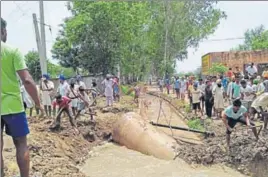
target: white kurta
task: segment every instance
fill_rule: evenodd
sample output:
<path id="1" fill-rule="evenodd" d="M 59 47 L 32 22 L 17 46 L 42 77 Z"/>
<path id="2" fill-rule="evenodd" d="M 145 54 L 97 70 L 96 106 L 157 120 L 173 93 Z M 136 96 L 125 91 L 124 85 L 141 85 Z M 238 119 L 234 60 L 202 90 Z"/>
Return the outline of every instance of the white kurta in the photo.
<path id="1" fill-rule="evenodd" d="M 72 88 L 71 90 L 71 87 L 68 88 L 69 97 L 74 97 L 78 96 L 78 90 L 79 86 L 77 85 L 75 85 L 73 90 Z M 72 107 L 77 107 L 78 105 L 78 99 L 76 98 L 77 99 L 72 99 L 71 104 Z"/>
<path id="2" fill-rule="evenodd" d="M 105 96 L 108 97 L 112 97 L 113 95 L 113 80 L 111 79 L 107 80 L 106 78 L 102 83 L 105 87 Z"/>
<path id="3" fill-rule="evenodd" d="M 26 104 L 27 106 L 27 108 L 33 108 L 34 107 L 34 103 L 30 96 L 27 92 L 24 86 L 23 85 L 20 87 L 23 100 Z"/>
<path id="4" fill-rule="evenodd" d="M 215 109 L 224 109 L 224 104 L 223 91 L 224 93 L 223 87 L 219 87 L 217 86 L 213 88 L 214 101 L 214 105 Z"/>
<path id="5" fill-rule="evenodd" d="M 51 94 L 53 91 L 54 87 L 54 83 L 52 81 L 48 81 L 45 85 L 44 81 L 41 82 L 42 86 L 41 84 L 42 92 L 42 101 L 43 105 L 47 106 L 51 106 L 52 103 Z M 46 89 L 52 89 L 52 91 L 45 91 L 43 90 L 48 90 Z"/>
<path id="6" fill-rule="evenodd" d="M 63 84 L 60 83 L 58 88 L 57 91 L 59 93 L 63 96 L 67 96 L 68 89 L 69 87 L 69 85 L 65 80 Z"/>
<path id="7" fill-rule="evenodd" d="M 77 83 L 78 87 L 82 86 L 85 90 L 86 88 L 86 86 L 84 82 L 83 81 L 79 81 L 78 85 Z"/>

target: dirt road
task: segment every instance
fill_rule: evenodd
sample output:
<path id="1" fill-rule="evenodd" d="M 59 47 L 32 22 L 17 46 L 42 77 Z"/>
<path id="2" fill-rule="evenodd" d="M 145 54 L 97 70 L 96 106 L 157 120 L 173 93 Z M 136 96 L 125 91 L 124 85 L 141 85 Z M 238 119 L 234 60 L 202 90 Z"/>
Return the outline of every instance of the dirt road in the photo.
<path id="1" fill-rule="evenodd" d="M 174 108 L 169 105 L 164 101 L 163 100 L 161 105 L 160 100 L 162 99 L 153 96 L 147 95 L 145 95 L 145 99 L 151 101 L 151 105 L 149 106 L 148 113 L 148 117 L 150 121 L 157 122 L 161 124 L 164 124 L 174 126 L 178 126 L 188 128 L 188 127 L 181 117 L 178 116 L 174 110 Z M 162 131 L 176 139 L 196 144 L 200 144 L 202 143 L 200 139 L 196 133 L 189 132 L 185 131 L 177 130 L 167 128 L 155 127 L 160 131 Z"/>

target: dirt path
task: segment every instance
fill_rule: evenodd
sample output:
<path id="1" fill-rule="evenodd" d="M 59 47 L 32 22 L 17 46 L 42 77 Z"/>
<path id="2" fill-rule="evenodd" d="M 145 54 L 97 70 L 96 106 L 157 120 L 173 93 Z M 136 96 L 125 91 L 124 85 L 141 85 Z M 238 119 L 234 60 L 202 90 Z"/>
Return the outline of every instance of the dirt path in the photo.
<path id="1" fill-rule="evenodd" d="M 150 121 L 157 122 L 161 124 L 171 125 L 172 126 L 178 126 L 188 128 L 188 127 L 184 121 L 176 114 L 173 108 L 164 101 L 162 101 L 162 105 L 160 106 L 160 100 L 159 98 L 153 96 L 147 95 L 145 97 L 146 100 L 150 100 L 151 101 L 151 105 L 149 106 L 148 113 L 148 117 Z M 200 139 L 196 133 L 193 133 L 185 131 L 177 130 L 167 128 L 155 127 L 159 130 L 162 131 L 176 139 L 185 141 L 190 142 L 195 144 L 199 144 L 203 143 L 200 140 Z M 161 111 L 160 107 L 163 109 Z"/>

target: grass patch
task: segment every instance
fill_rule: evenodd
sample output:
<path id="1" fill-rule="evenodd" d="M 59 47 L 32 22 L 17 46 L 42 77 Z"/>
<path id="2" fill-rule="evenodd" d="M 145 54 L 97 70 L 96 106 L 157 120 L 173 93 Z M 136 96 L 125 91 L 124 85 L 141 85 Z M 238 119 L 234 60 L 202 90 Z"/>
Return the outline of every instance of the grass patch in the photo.
<path id="1" fill-rule="evenodd" d="M 124 95 L 128 95 L 129 91 L 130 91 L 131 87 L 126 85 L 121 85 L 121 90 Z M 133 97 L 134 97 L 134 92 L 131 92 L 129 95 Z"/>
<path id="2" fill-rule="evenodd" d="M 202 124 L 200 119 L 199 118 L 195 118 L 190 120 L 187 122 L 188 127 L 192 129 L 200 130 L 201 131 L 205 131 L 205 129 Z"/>
<path id="3" fill-rule="evenodd" d="M 191 113 L 192 109 L 191 111 L 191 108 L 190 104 L 186 104 L 185 107 L 185 112 L 187 113 Z"/>

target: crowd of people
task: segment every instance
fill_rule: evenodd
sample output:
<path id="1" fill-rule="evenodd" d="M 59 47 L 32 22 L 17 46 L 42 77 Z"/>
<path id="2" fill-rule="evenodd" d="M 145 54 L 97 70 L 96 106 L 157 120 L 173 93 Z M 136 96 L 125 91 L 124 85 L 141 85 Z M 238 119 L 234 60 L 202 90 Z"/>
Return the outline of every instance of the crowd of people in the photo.
<path id="1" fill-rule="evenodd" d="M 205 114 L 207 118 L 218 119 L 222 118 L 227 130 L 227 143 L 229 146 L 229 136 L 236 123 L 239 122 L 252 127 L 254 133 L 257 138 L 256 129 L 252 120 L 256 120 L 258 118 L 264 121 L 264 129 L 267 130 L 268 115 L 267 111 L 268 103 L 268 67 L 264 70 L 262 74 L 258 75 L 257 67 L 252 63 L 245 69 L 245 73 L 241 72 L 237 66 L 233 72 L 231 67 L 227 73 L 214 76 L 208 76 L 204 79 L 197 79 L 193 76 L 175 77 L 158 80 L 158 85 L 161 92 L 165 90 L 168 95 L 171 91 L 175 94 L 177 99 L 185 100 L 189 101 L 191 110 L 193 110 L 196 116 L 200 116 L 202 119 L 206 118 L 202 115 Z"/>
<path id="2" fill-rule="evenodd" d="M 93 81 L 91 87 L 87 88 L 85 83 L 82 80 L 81 76 L 77 76 L 69 81 L 69 84 L 63 75 L 59 75 L 59 85 L 57 89 L 51 80 L 49 74 L 43 74 L 39 86 L 37 86 L 30 73 L 25 62 L 23 55 L 18 49 L 7 44 L 7 24 L 5 20 L 1 18 L 1 102 L 1 176 L 5 176 L 4 171 L 4 161 L 2 153 L 4 144 L 3 139 L 3 130 L 8 135 L 12 137 L 16 150 L 16 157 L 21 177 L 30 177 L 30 159 L 29 150 L 27 144 L 27 137 L 30 132 L 26 113 L 26 109 L 29 108 L 29 113 L 32 117 L 34 108 L 37 115 L 44 115 L 50 117 L 55 116 L 55 122 L 51 125 L 50 129 L 55 130 L 59 128 L 62 114 L 66 114 L 69 118 L 71 124 L 76 132 L 78 131 L 76 127 L 75 119 L 80 115 L 82 111 L 88 110 L 92 121 L 95 114 L 91 109 L 90 104 L 97 105 L 96 97 L 100 93 L 97 88 L 97 83 Z M 119 88 L 118 79 L 109 75 L 102 83 L 105 88 L 105 94 L 107 102 L 107 106 L 111 106 L 113 103 L 113 98 L 119 99 Z M 90 103 L 89 92 L 94 100 Z M 56 110 L 58 107 L 57 116 L 56 114 Z"/>
<path id="3" fill-rule="evenodd" d="M 49 74 L 43 74 L 38 88 L 38 85 L 37 87 L 41 100 L 41 103 L 44 107 L 45 116 L 48 117 L 55 117 L 55 124 L 50 127 L 52 129 L 60 129 L 60 122 L 62 113 L 68 116 L 71 124 L 75 128 L 76 126 L 75 121 L 79 116 L 82 112 L 86 112 L 90 115 L 92 122 L 94 114 L 90 106 L 95 106 L 97 103 L 97 96 L 103 93 L 97 88 L 97 84 L 95 80 L 93 80 L 89 89 L 83 81 L 80 75 L 70 79 L 69 84 L 63 74 L 59 76 L 59 85 L 56 89 L 53 83 L 50 78 Z M 112 106 L 114 101 L 120 101 L 120 92 L 119 81 L 118 77 L 114 76 L 108 74 L 104 80 L 101 83 L 104 89 L 104 95 L 106 98 L 106 106 Z M 30 96 L 27 92 L 21 83 L 21 93 L 24 104 L 24 108 L 30 110 L 29 115 L 31 117 L 33 113 L 34 103 Z M 39 110 L 36 108 L 36 114 L 39 115 Z"/>
<path id="4" fill-rule="evenodd" d="M 54 116 L 55 120 L 54 124 L 50 128 L 52 131 L 60 128 L 61 117 L 63 113 L 68 116 L 71 124 L 77 132 L 76 120 L 83 111 L 88 113 L 92 121 L 95 114 L 91 108 L 91 105 L 97 105 L 97 96 L 103 94 L 97 88 L 97 83 L 93 81 L 89 89 L 82 80 L 82 77 L 79 75 L 67 82 L 66 78 L 62 75 L 59 76 L 59 85 L 57 89 L 51 80 L 49 74 L 43 74 L 39 86 L 37 86 L 27 68 L 23 55 L 18 49 L 6 44 L 7 38 L 6 21 L 1 18 L 1 60 L 2 64 L 1 79 L 2 83 L 1 90 L 1 176 L 4 176 L 4 165 L 2 153 L 3 149 L 3 130 L 5 130 L 6 134 L 12 137 L 16 150 L 16 155 L 21 177 L 29 177 L 30 163 L 29 154 L 29 150 L 27 146 L 27 136 L 29 132 L 28 122 L 25 109 L 29 109 L 30 116 L 32 116 L 34 108 L 37 115 L 41 114 L 50 117 Z M 268 113 L 266 111 L 267 103 L 252 101 L 263 99 L 259 96 L 268 96 L 268 67 L 261 76 L 257 76 L 257 70 L 253 63 L 246 70 L 245 74 L 241 73 L 237 67 L 233 73 L 231 67 L 226 75 L 207 77 L 205 80 L 192 77 L 175 77 L 171 79 L 160 79 L 158 83 L 161 93 L 166 88 L 168 95 L 172 89 L 177 98 L 184 100 L 188 98 L 192 109 L 195 110 L 195 114 L 200 113 L 201 115 L 206 114 L 210 119 L 214 113 L 219 119 L 221 116 L 226 127 L 227 141 L 229 145 L 230 141 L 230 135 L 237 122 L 251 126 L 256 138 L 258 138 L 254 124 L 251 120 L 255 115 L 261 115 L 265 122 L 264 126 L 267 128 Z M 106 98 L 106 106 L 112 106 L 114 101 L 120 101 L 120 91 L 119 78 L 108 74 L 101 84 L 104 88 L 104 95 Z M 135 103 L 137 102 L 142 89 L 138 86 L 133 87 Z M 224 100 L 230 104 L 225 109 Z M 89 93 L 92 97 L 90 100 Z"/>

